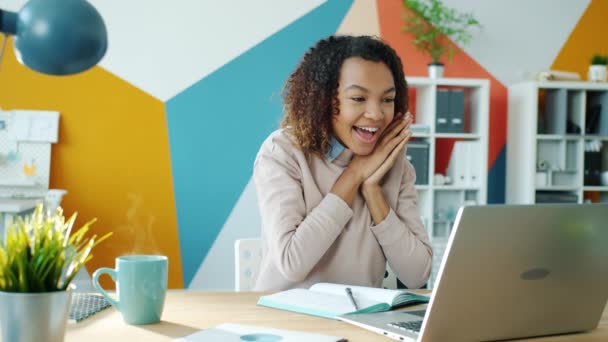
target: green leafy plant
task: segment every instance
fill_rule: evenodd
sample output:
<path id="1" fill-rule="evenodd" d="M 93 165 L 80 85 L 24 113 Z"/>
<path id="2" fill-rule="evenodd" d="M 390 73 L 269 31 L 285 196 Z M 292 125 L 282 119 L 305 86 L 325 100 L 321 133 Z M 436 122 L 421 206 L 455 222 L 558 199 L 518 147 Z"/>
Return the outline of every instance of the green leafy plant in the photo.
<path id="1" fill-rule="evenodd" d="M 591 59 L 591 65 L 607 65 L 608 63 L 608 55 L 594 54 Z"/>
<path id="2" fill-rule="evenodd" d="M 73 234 L 71 233 L 77 214 L 75 213 L 66 221 L 61 208 L 57 209 L 54 213 L 45 212 L 41 203 L 35 209 L 32 214 L 23 218 L 19 217 L 8 224 L 5 240 L 0 240 L 0 291 L 11 292 L 49 292 L 66 290 L 82 266 L 92 258 L 91 250 L 99 243 L 108 237 L 113 233 L 108 233 L 98 239 L 96 235 L 85 237 L 95 219 L 86 223 Z"/>
<path id="3" fill-rule="evenodd" d="M 460 13 L 453 9 L 446 7 L 441 0 L 403 0 L 403 4 L 413 12 L 413 15 L 405 15 L 406 26 L 402 30 L 412 33 L 415 38 L 413 42 L 416 47 L 430 56 L 433 64 L 438 64 L 441 57 L 447 53 L 448 60 L 451 60 L 455 50 L 449 43 L 448 38 L 456 43 L 460 43 L 464 45 L 468 44 L 472 38 L 472 34 L 468 31 L 474 27 L 481 27 L 480 23 L 469 13 Z"/>

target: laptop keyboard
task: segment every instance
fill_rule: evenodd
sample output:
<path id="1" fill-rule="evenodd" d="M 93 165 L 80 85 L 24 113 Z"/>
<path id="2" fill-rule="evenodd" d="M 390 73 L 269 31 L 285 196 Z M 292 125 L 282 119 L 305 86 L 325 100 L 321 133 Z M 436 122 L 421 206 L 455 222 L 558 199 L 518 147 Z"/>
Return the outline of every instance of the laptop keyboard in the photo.
<path id="1" fill-rule="evenodd" d="M 423 320 L 418 320 L 420 321 L 416 321 L 396 322 L 388 323 L 388 327 L 389 326 L 403 330 L 416 333 L 419 333 L 422 325 Z"/>

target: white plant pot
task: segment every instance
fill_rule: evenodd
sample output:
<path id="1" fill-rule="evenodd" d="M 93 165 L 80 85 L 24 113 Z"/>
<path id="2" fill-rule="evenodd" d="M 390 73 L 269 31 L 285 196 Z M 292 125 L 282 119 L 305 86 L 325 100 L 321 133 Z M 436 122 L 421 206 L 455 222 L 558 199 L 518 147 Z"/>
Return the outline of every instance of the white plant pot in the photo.
<path id="1" fill-rule="evenodd" d="M 24 293 L 4 292 L 0 291 L 0 336 L 2 341 L 7 342 L 32 342 L 37 341 L 56 342 L 60 342 L 64 340 L 67 319 L 71 302 L 71 291 L 64 291 L 37 293 Z"/>
<path id="2" fill-rule="evenodd" d="M 590 65 L 588 71 L 588 79 L 589 81 L 600 82 L 606 82 L 607 80 L 607 70 L 605 65 Z"/>
<path id="3" fill-rule="evenodd" d="M 444 68 L 443 64 L 434 64 L 430 63 L 432 64 L 428 64 L 428 73 L 429 78 L 442 78 L 443 76 L 443 72 Z"/>

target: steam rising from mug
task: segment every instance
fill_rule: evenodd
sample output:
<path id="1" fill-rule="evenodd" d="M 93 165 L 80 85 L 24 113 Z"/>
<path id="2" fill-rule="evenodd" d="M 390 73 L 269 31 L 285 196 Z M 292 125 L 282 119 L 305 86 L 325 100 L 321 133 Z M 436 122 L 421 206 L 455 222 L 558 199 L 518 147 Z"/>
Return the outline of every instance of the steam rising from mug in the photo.
<path id="1" fill-rule="evenodd" d="M 32 69 L 45 74 L 56 75 L 67 75 L 82 72 L 96 65 L 104 55 L 107 49 L 107 31 L 104 23 L 98 11 L 91 4 L 84 0 L 29 0 L 17 13 L 0 10 L 0 31 L 15 35 L 14 44 L 17 57 L 20 62 Z"/>

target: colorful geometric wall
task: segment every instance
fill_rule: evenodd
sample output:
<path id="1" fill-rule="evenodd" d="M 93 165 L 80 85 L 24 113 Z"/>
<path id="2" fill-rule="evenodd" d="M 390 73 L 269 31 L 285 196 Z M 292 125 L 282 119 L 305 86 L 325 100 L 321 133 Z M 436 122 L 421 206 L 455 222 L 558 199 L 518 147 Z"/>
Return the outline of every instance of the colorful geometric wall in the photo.
<path id="1" fill-rule="evenodd" d="M 108 27 L 110 47 L 100 65 L 82 74 L 65 77 L 46 77 L 16 63 L 10 41 L 0 69 L 0 108 L 5 109 L 47 109 L 61 112 L 59 142 L 52 149 L 51 187 L 69 190 L 62 204 L 67 212 L 79 211 L 80 222 L 97 216 L 94 232 L 114 231 L 114 237 L 98 247 L 88 269 L 113 265 L 115 256 L 128 253 L 163 253 L 170 257 L 170 288 L 229 289 L 233 286 L 233 247 L 234 239 L 259 236 L 260 222 L 251 174 L 253 161 L 263 138 L 277 127 L 281 114 L 281 86 L 306 49 L 319 39 L 331 34 L 379 34 L 400 53 L 407 76 L 426 76 L 426 57 L 413 49 L 410 36 L 402 32 L 404 10 L 401 0 L 266 0 L 226 2 L 183 1 L 179 6 L 163 0 L 146 1 L 146 11 L 141 11 L 141 3 L 115 0 L 91 0 L 101 13 Z M 448 6 L 474 13 L 484 26 L 469 46 L 458 47 L 461 51 L 446 67 L 446 76 L 488 78 L 491 82 L 489 181 L 489 201 L 504 202 L 507 95 L 507 86 L 536 71 L 552 68 L 585 72 L 591 52 L 608 52 L 606 40 L 597 39 L 595 33 L 602 30 L 608 7 L 607 1 L 517 0 L 506 2 L 466 0 L 444 0 Z M 0 1 L 0 9 L 17 10 L 25 1 Z"/>
<path id="2" fill-rule="evenodd" d="M 269 133 L 276 129 L 281 116 L 282 105 L 279 94 L 287 76 L 309 46 L 322 37 L 333 34 L 350 5 L 350 1 L 329 1 L 316 8 L 171 99 L 166 104 L 170 144 L 181 252 L 189 257 L 182 260 L 185 282 L 189 283 L 210 249 L 251 176 L 254 159 L 259 147 Z"/>

